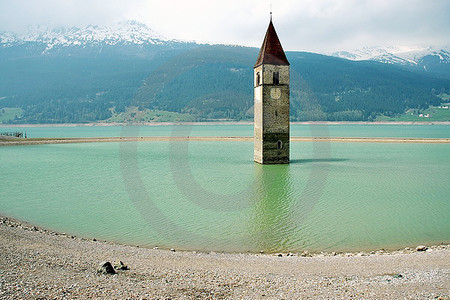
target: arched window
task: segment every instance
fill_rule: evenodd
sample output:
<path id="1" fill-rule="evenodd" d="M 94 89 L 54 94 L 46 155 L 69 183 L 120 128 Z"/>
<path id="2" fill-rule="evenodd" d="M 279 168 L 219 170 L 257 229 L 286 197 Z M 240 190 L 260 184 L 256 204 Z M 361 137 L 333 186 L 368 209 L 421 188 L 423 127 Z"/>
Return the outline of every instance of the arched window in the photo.
<path id="1" fill-rule="evenodd" d="M 256 86 L 259 86 L 260 84 L 260 74 L 261 73 L 257 72 L 256 77 Z"/>
<path id="2" fill-rule="evenodd" d="M 283 144 L 281 140 L 278 140 L 277 143 L 277 149 L 280 150 L 282 149 L 283 145 Z"/>
<path id="3" fill-rule="evenodd" d="M 274 72 L 273 75 L 273 83 L 274 85 L 278 85 L 279 83 L 279 72 Z"/>

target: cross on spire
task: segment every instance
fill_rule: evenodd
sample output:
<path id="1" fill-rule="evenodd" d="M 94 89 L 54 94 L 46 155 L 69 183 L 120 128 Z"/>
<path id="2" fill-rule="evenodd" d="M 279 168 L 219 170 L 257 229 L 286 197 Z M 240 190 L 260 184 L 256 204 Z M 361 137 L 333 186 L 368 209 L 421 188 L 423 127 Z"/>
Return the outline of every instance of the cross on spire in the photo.
<path id="1" fill-rule="evenodd" d="M 272 3 L 270 3 L 270 21 L 272 21 Z"/>

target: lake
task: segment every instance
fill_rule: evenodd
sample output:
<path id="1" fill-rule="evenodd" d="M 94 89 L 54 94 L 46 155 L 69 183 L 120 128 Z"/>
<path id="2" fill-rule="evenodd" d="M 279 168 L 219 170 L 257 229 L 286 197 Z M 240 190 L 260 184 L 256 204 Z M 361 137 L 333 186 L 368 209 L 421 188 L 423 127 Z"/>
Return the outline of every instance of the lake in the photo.
<path id="1" fill-rule="evenodd" d="M 192 250 L 237 252 L 316 251 L 350 251 L 388 249 L 450 241 L 450 190 L 448 180 L 450 176 L 450 144 L 424 144 L 291 142 L 291 165 L 262 166 L 253 162 L 253 142 L 209 142 L 179 141 L 174 142 L 143 142 L 68 144 L 0 147 L 0 213 L 51 229 L 76 235 L 128 244 Z M 158 136 L 249 136 L 253 134 L 251 125 L 217 125 L 165 126 L 58 127 L 1 128 L 0 131 L 27 131 L 28 137 Z M 291 136 L 393 137 L 450 138 L 450 125 L 381 125 L 345 124 L 341 125 L 292 125 Z"/>

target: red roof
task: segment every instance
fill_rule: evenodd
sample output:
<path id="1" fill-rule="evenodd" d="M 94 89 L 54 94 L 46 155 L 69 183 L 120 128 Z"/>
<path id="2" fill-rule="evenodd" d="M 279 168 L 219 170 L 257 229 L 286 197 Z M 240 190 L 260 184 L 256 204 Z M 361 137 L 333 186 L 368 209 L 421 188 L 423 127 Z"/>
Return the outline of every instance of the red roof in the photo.
<path id="1" fill-rule="evenodd" d="M 272 21 L 270 21 L 264 40 L 257 59 L 255 66 L 256 67 L 262 64 L 283 65 L 289 65 L 289 63 L 284 52 L 276 32 L 274 27 Z"/>

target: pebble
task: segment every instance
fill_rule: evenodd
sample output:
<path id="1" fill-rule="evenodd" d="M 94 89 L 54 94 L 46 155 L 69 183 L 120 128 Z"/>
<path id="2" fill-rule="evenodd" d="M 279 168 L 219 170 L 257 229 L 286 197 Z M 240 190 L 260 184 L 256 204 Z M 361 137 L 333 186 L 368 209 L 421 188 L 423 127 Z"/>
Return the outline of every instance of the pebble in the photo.
<path id="1" fill-rule="evenodd" d="M 416 247 L 416 251 L 426 251 L 428 248 L 429 247 L 422 245 L 420 245 Z"/>
<path id="2" fill-rule="evenodd" d="M 301 254 L 302 257 L 311 257 L 311 253 L 310 255 L 309 251 L 303 251 Z"/>
<path id="3" fill-rule="evenodd" d="M 130 268 L 121 261 L 119 260 L 115 262 L 114 265 L 114 269 L 119 270 L 130 270 L 128 269 Z"/>

